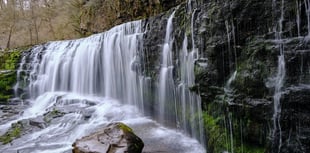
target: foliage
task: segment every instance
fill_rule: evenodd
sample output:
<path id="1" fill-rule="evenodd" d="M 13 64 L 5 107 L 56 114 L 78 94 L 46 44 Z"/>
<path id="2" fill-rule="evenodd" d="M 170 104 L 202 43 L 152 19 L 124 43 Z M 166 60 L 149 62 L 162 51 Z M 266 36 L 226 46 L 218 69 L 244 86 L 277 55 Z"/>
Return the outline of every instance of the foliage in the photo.
<path id="1" fill-rule="evenodd" d="M 207 139 L 208 151 L 212 153 L 217 153 L 226 151 L 230 151 L 233 147 L 235 153 L 264 153 L 265 151 L 264 147 L 253 146 L 250 144 L 246 142 L 241 142 L 239 137 L 235 135 L 238 135 L 239 135 L 240 131 L 233 131 L 234 135 L 233 139 L 230 138 L 229 128 L 225 129 L 222 124 L 224 117 L 225 116 L 220 116 L 216 118 L 212 116 L 205 112 L 204 112 L 203 116 L 206 133 L 208 137 Z M 237 129 L 238 126 L 236 122 L 231 121 L 233 125 L 232 126 Z M 230 145 L 233 144 L 233 146 Z M 239 125 L 242 126 L 244 125 Z"/>
<path id="2" fill-rule="evenodd" d="M 0 3 L 0 48 L 12 48 L 27 45 L 31 45 L 53 40 L 78 38 L 87 36 L 91 34 L 101 32 L 121 23 L 144 18 L 155 15 L 167 10 L 172 7 L 186 0 L 175 0 L 171 1 L 155 0 L 144 1 L 120 0 L 50 0 L 7 0 L 8 4 L 1 0 Z"/>
<path id="3" fill-rule="evenodd" d="M 208 141 L 207 142 L 208 150 L 210 150 L 210 152 L 216 152 L 214 153 L 226 151 L 225 150 L 225 139 L 227 136 L 225 132 L 220 127 L 218 124 L 219 120 L 219 118 L 214 118 L 206 113 L 203 114 L 203 115 L 206 131 L 208 138 L 207 137 Z"/>
<path id="4" fill-rule="evenodd" d="M 11 48 L 23 46 L 36 44 L 47 41 L 57 39 L 67 39 L 76 37 L 75 33 L 72 31 L 72 27 L 70 23 L 70 17 L 68 13 L 68 5 L 66 1 L 54 0 L 8 0 L 7 4 L 2 2 L 4 1 L 0 1 L 0 20 L 3 21 L 0 25 L 0 48 Z"/>
<path id="5" fill-rule="evenodd" d="M 12 94 L 12 87 L 16 81 L 16 74 L 13 72 L 8 73 L 10 74 L 0 74 L 0 101 L 7 101 L 10 97 L 11 99 L 13 95 Z"/>
<path id="6" fill-rule="evenodd" d="M 21 51 L 17 49 L 9 51 L 1 52 L 0 53 L 0 71 L 2 71 L 0 74 L 0 100 L 1 102 L 5 102 L 10 98 L 12 98 L 13 94 L 13 90 L 12 88 L 13 86 L 16 82 L 16 70 L 18 67 L 18 63 L 20 59 L 21 53 Z"/>
<path id="7" fill-rule="evenodd" d="M 2 53 L 3 55 L 0 54 L 0 70 L 14 70 L 16 69 L 18 65 L 17 64 L 20 58 L 20 52 L 22 51 L 18 50 L 12 50 L 14 51 L 10 51 Z"/>

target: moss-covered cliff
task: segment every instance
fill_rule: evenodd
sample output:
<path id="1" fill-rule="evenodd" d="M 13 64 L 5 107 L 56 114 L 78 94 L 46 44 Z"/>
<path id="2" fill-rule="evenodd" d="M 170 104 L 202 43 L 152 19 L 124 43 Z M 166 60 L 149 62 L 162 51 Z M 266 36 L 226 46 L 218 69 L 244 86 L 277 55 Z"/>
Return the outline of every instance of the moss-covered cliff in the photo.
<path id="1" fill-rule="evenodd" d="M 18 49 L 14 49 L 16 50 L 4 51 L 0 51 L 0 103 L 6 103 L 8 100 L 9 99 L 14 97 L 14 91 L 13 87 L 16 83 L 16 71 L 18 68 L 18 64 L 21 57 L 21 51 Z"/>
<path id="2" fill-rule="evenodd" d="M 199 50 L 200 58 L 196 62 L 195 67 L 196 85 L 191 89 L 201 95 L 203 104 L 205 128 L 207 137 L 207 147 L 209 152 L 221 152 L 225 151 L 236 152 L 309 152 L 309 133 L 310 125 L 308 121 L 310 112 L 307 103 L 309 99 L 309 80 L 310 76 L 309 69 L 309 41 L 308 37 L 306 7 L 303 1 L 287 1 L 255 0 L 251 1 L 243 0 L 226 1 L 222 0 L 212 0 L 206 1 L 198 0 L 192 3 L 194 9 L 190 10 L 189 5 L 183 4 L 173 9 L 177 11 L 174 20 L 174 28 L 173 33 L 175 41 L 173 46 L 175 67 L 181 66 L 178 58 L 180 53 L 184 36 L 191 37 L 191 18 L 194 17 L 194 35 L 195 45 Z M 144 42 L 146 59 L 144 73 L 153 78 L 158 78 L 160 61 L 160 55 L 161 45 L 164 40 L 165 28 L 167 19 L 172 12 L 172 9 L 166 13 L 145 20 L 145 27 L 147 31 Z M 278 70 L 278 58 L 281 46 L 283 46 L 286 72 L 283 86 L 279 91 L 281 112 L 274 112 L 275 81 Z M 275 114 L 281 118 L 275 130 L 273 120 Z M 276 41 L 276 36 L 279 32 L 283 40 Z M 175 71 L 175 80 L 179 80 L 179 73 Z M 280 18 L 283 13 L 283 19 Z"/>

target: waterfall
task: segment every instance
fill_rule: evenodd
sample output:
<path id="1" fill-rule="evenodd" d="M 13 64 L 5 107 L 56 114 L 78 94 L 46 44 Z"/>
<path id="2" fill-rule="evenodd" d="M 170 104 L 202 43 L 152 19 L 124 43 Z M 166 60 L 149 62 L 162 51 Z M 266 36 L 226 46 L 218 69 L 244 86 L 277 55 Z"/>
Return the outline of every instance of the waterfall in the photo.
<path id="1" fill-rule="evenodd" d="M 30 81 L 29 88 L 32 97 L 34 98 L 46 92 L 53 92 L 57 91 L 72 92 L 84 95 L 94 95 L 108 97 L 118 99 L 126 103 L 131 104 L 143 109 L 143 96 L 141 92 L 142 90 L 143 92 L 144 82 L 148 79 L 139 74 L 139 66 L 141 63 L 138 53 L 142 48 L 142 38 L 143 34 L 141 30 L 141 21 L 136 21 L 122 26 L 118 26 L 105 33 L 92 36 L 84 39 L 65 41 L 61 41 L 50 43 L 43 48 L 45 53 L 41 58 L 42 50 L 42 46 L 38 46 L 32 50 L 33 53 L 31 59 L 34 59 L 35 63 L 40 63 L 37 67 L 32 69 L 30 79 L 35 78 Z"/>
<path id="2" fill-rule="evenodd" d="M 301 3 L 299 3 L 299 0 L 296 0 L 296 17 L 297 31 L 298 37 L 302 36 L 300 34 L 301 32 L 300 27 L 301 21 L 300 21 L 301 7 Z"/>
<path id="3" fill-rule="evenodd" d="M 172 70 L 176 68 L 174 65 L 172 57 L 172 47 L 174 38 L 172 38 L 173 26 L 173 19 L 175 11 L 169 16 L 167 23 L 165 39 L 163 46 L 161 61 L 161 66 L 159 78 L 158 96 L 159 98 L 159 108 L 158 117 L 160 122 L 168 125 L 176 121 L 176 126 L 182 130 L 186 131 L 192 136 L 199 140 L 202 143 L 204 143 L 204 136 L 202 118 L 201 101 L 200 96 L 190 90 L 190 88 L 194 86 L 195 82 L 194 69 L 195 62 L 198 58 L 198 51 L 194 44 L 194 34 L 193 30 L 194 18 L 195 9 L 191 17 L 192 49 L 188 51 L 188 40 L 186 36 L 185 36 L 181 50 L 180 57 L 180 82 L 176 87 Z"/>
<path id="4" fill-rule="evenodd" d="M 165 41 L 163 45 L 161 61 L 161 67 L 159 77 L 158 97 L 159 107 L 158 117 L 159 117 L 159 122 L 164 123 L 168 117 L 168 121 L 173 121 L 174 119 L 174 113 L 168 113 L 172 111 L 170 110 L 172 109 L 168 108 L 174 106 L 175 100 L 175 87 L 173 77 L 173 71 L 174 65 L 173 67 L 172 51 L 172 47 L 173 39 L 171 35 L 173 31 L 173 19 L 175 12 L 175 10 L 170 16 L 168 19 L 167 24 L 166 30 Z"/>
<path id="5" fill-rule="evenodd" d="M 237 57 L 236 44 L 235 27 L 233 22 L 231 20 L 231 24 L 228 20 L 225 20 L 226 33 L 227 37 L 228 51 L 229 59 L 228 57 L 229 61 L 230 69 L 233 69 L 233 64 L 235 67 L 236 70 L 237 68 Z M 233 45 L 231 45 L 231 40 L 233 43 Z M 233 48 L 233 53 L 231 49 L 231 48 Z"/>
<path id="6" fill-rule="evenodd" d="M 169 139 L 162 141 L 167 145 L 173 143 L 175 147 L 181 147 L 184 153 L 193 151 L 193 145 L 195 152 L 206 152 L 199 143 L 175 131 L 168 130 L 143 115 L 148 114 L 151 118 L 158 119 L 159 123 L 175 127 L 180 127 L 173 124 L 182 124 L 181 131 L 197 139 L 203 144 L 204 137 L 202 125 L 201 110 L 201 101 L 199 96 L 188 89 L 194 85 L 194 65 L 198 52 L 194 50 L 188 53 L 186 37 L 183 47 L 182 76 L 181 83 L 182 93 L 177 92 L 179 88 L 174 85 L 173 69 L 176 69 L 172 58 L 173 30 L 174 11 L 168 19 L 165 40 L 162 51 L 161 66 L 158 81 L 153 81 L 149 76 L 145 76 L 142 71 L 144 58 L 143 51 L 143 38 L 142 21 L 131 22 L 117 26 L 106 32 L 75 40 L 57 41 L 36 46 L 22 59 L 18 73 L 18 81 L 15 87 L 17 96 L 19 88 L 29 93 L 29 106 L 20 117 L 0 127 L 7 129 L 13 123 L 18 121 L 43 117 L 50 112 L 56 110 L 64 113 L 62 117 L 44 129 L 30 133 L 18 139 L 20 147 L 7 146 L 0 151 L 22 150 L 26 152 L 55 151 L 55 147 L 59 147 L 58 152 L 62 152 L 71 148 L 71 144 L 77 139 L 107 123 L 115 121 L 122 121 L 134 127 L 145 126 L 150 129 L 147 134 L 144 130 L 136 132 L 147 139 L 152 140 L 169 135 Z M 157 108 L 158 112 L 154 114 L 145 107 L 150 105 L 149 95 L 158 95 L 158 105 L 152 106 Z M 154 91 L 152 84 L 158 84 L 158 88 Z M 182 100 L 176 99 L 176 94 L 181 95 Z M 35 148 L 38 143 L 41 150 Z M 47 139 L 41 135 L 47 135 Z M 48 144 L 51 139 L 53 143 Z"/>
<path id="7" fill-rule="evenodd" d="M 191 50 L 188 50 L 188 39 L 185 34 L 182 47 L 180 54 L 180 82 L 177 88 L 178 106 L 181 108 L 177 111 L 180 115 L 177 120 L 180 127 L 184 130 L 188 132 L 202 143 L 204 143 L 204 136 L 202 119 L 201 100 L 200 96 L 190 90 L 190 88 L 194 87 L 195 83 L 195 77 L 194 73 L 195 63 L 199 57 L 198 50 L 195 45 L 194 36 L 194 21 L 196 9 L 194 9 L 191 16 L 191 40 L 192 46 Z M 191 116 L 189 120 L 188 116 Z"/>
<path id="8" fill-rule="evenodd" d="M 274 88 L 274 94 L 273 98 L 274 102 L 274 111 L 272 121 L 273 119 L 273 126 L 272 137 L 274 141 L 274 143 L 276 142 L 276 144 L 272 145 L 278 145 L 273 147 L 277 147 L 279 153 L 281 151 L 282 141 L 282 134 L 280 120 L 281 122 L 281 102 L 282 90 L 285 79 L 285 72 L 286 74 L 285 67 L 284 46 L 282 38 L 283 27 L 284 13 L 284 0 L 282 0 L 281 3 L 281 15 L 278 21 L 278 31 L 276 27 L 275 30 L 275 40 L 278 45 L 279 48 L 278 65 L 276 77 L 275 77 L 273 82 Z"/>
<path id="9" fill-rule="evenodd" d="M 310 1 L 308 0 L 304 0 L 305 9 L 307 18 L 307 28 L 308 32 L 307 37 L 310 37 Z"/>
<path id="10" fill-rule="evenodd" d="M 194 69 L 194 63 L 195 65 L 197 51 L 193 50 L 194 51 L 188 51 L 187 47 L 188 45 L 188 41 L 186 35 L 183 42 L 183 44 L 182 51 L 180 55 L 180 64 L 181 62 L 180 68 L 181 66 L 180 72 L 181 80 L 177 90 L 179 100 L 178 106 L 182 108 L 178 111 L 183 115 L 179 117 L 178 121 L 183 130 L 191 132 L 189 133 L 194 136 L 202 142 L 204 142 L 204 138 L 203 136 L 204 134 L 202 129 L 203 129 L 201 104 L 201 100 L 200 96 L 190 90 L 190 88 L 194 86 L 195 82 Z M 189 121 L 188 116 L 192 116 Z"/>
<path id="11" fill-rule="evenodd" d="M 21 62 L 17 71 L 17 75 L 16 79 L 17 78 L 16 82 L 17 82 L 15 86 L 13 87 L 14 91 L 14 96 L 17 97 L 18 97 L 19 94 L 18 89 L 20 85 L 20 82 L 24 82 L 24 80 L 20 80 L 20 79 L 24 79 L 25 78 L 21 78 L 21 74 L 23 70 L 24 65 L 26 62 L 26 58 L 25 56 L 23 57 L 22 58 Z"/>

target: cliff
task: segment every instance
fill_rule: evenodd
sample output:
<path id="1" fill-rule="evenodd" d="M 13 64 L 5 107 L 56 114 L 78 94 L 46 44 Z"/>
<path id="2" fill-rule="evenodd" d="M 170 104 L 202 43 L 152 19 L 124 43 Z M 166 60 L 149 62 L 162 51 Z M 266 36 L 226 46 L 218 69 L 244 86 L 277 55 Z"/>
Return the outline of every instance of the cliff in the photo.
<path id="1" fill-rule="evenodd" d="M 180 56 L 184 37 L 193 38 L 194 42 L 189 40 L 189 49 L 193 46 L 199 49 L 199 57 L 195 64 L 195 85 L 191 87 L 192 91 L 199 93 L 202 99 L 202 107 L 204 111 L 204 123 L 206 134 L 208 152 L 221 152 L 225 150 L 232 152 L 309 152 L 310 129 L 309 116 L 310 111 L 308 104 L 310 96 L 309 83 L 310 75 L 309 71 L 310 65 L 309 36 L 307 7 L 308 3 L 287 0 L 281 1 L 261 0 L 257 1 L 237 0 L 230 1 L 220 0 L 214 0 L 206 1 L 198 0 L 192 3 L 192 11 L 187 4 L 182 4 L 174 9 L 176 13 L 173 23 L 174 28 L 173 33 L 174 40 L 173 47 L 174 66 L 180 67 Z M 158 44 L 164 41 L 165 26 L 168 16 L 172 13 L 172 9 L 166 13 L 145 20 L 145 28 L 147 32 L 145 36 L 144 46 L 145 61 L 145 73 L 153 78 L 158 78 L 160 61 L 160 53 L 161 48 Z M 180 72 L 175 67 L 174 76 L 174 80 L 180 80 Z M 282 50 L 284 61 L 278 61 Z M 191 25 L 195 29 L 191 33 Z M 280 64 L 285 65 L 281 68 Z"/>

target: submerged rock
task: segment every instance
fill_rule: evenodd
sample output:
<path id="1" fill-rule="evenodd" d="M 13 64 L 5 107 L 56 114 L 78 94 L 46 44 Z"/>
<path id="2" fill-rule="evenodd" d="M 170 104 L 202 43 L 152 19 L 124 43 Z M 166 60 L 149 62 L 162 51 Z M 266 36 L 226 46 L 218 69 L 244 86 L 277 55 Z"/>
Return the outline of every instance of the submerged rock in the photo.
<path id="1" fill-rule="evenodd" d="M 96 132 L 77 140 L 76 141 L 73 145 L 74 149 L 71 151 L 74 153 L 141 153 L 144 146 L 144 144 L 142 140 L 137 136 L 133 133 L 132 129 L 128 127 L 128 126 L 122 123 L 116 122 L 118 123 L 112 123 L 108 125 L 104 128 L 99 130 Z"/>

